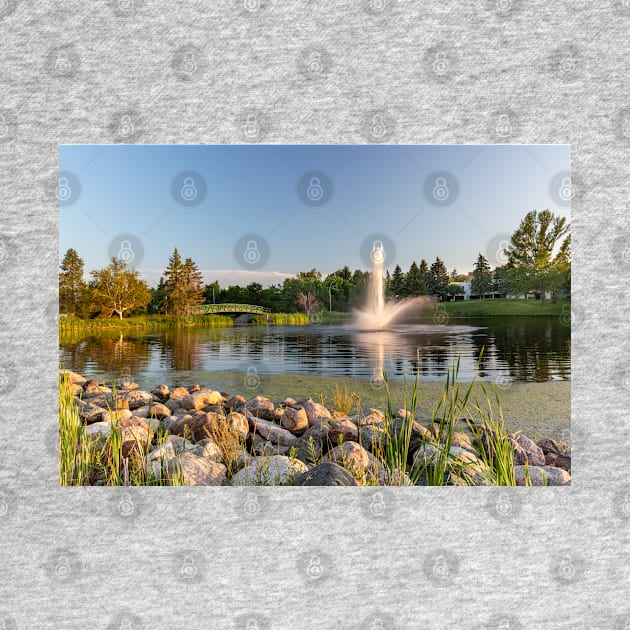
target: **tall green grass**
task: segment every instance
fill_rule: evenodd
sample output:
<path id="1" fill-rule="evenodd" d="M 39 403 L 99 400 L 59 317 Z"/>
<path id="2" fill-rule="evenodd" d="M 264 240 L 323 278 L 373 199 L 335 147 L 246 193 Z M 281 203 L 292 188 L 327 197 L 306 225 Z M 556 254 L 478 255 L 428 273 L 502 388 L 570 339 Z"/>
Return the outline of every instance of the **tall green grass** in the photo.
<path id="1" fill-rule="evenodd" d="M 168 434 L 160 431 L 152 442 L 141 448 L 134 449 L 125 457 L 123 453 L 122 431 L 115 421 L 112 425 L 110 433 L 106 436 L 86 434 L 86 426 L 82 421 L 67 377 L 61 372 L 59 379 L 59 464 L 60 486 L 77 486 L 94 485 L 125 486 L 184 485 L 182 475 L 176 471 L 171 477 L 163 475 L 156 477 L 152 470 L 147 470 L 146 456 L 150 450 L 156 449 L 163 445 Z M 114 401 L 117 394 L 114 388 Z"/>
<path id="2" fill-rule="evenodd" d="M 231 317 L 218 315 L 192 315 L 184 317 L 180 317 L 161 315 L 147 315 L 127 318 L 106 318 L 84 319 L 69 317 L 59 317 L 59 332 L 89 331 L 123 329 L 135 328 L 140 329 L 148 329 L 172 327 L 203 327 L 207 328 L 230 327 L 234 325 Z"/>

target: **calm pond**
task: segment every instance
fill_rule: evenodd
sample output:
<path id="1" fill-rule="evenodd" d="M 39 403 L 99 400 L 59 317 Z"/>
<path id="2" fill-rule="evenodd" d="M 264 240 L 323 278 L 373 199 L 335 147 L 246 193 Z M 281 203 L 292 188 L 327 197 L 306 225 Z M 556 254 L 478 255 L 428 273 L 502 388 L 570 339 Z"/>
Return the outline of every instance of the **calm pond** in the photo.
<path id="1" fill-rule="evenodd" d="M 418 371 L 422 381 L 443 381 L 449 367 L 461 357 L 460 380 L 469 381 L 474 377 L 480 352 L 484 349 L 478 375 L 484 380 L 502 382 L 537 382 L 570 380 L 571 358 L 570 329 L 558 318 L 493 318 L 489 319 L 468 319 L 458 325 L 439 326 L 432 324 L 397 325 L 386 331 L 360 332 L 343 325 L 281 326 L 238 326 L 220 329 L 202 328 L 90 333 L 63 335 L 60 340 L 60 361 L 63 367 L 109 382 L 128 373 L 143 388 L 151 388 L 159 383 L 176 384 L 204 383 L 211 373 L 242 375 L 258 378 L 266 374 L 298 375 L 302 377 L 371 380 L 384 368 L 390 381 L 413 378 Z"/>

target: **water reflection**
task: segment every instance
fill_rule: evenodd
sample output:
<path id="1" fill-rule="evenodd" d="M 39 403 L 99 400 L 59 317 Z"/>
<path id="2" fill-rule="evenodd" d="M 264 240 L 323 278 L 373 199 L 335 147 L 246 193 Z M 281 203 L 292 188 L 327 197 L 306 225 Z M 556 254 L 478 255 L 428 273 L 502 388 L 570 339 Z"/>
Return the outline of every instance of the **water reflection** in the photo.
<path id="1" fill-rule="evenodd" d="M 361 332 L 338 326 L 284 327 L 236 327 L 228 329 L 177 329 L 148 333 L 105 333 L 62 338 L 60 346 L 60 361 L 65 367 L 100 377 L 112 377 L 126 372 L 138 379 L 171 382 L 175 372 L 246 370 L 253 367 L 258 374 L 273 373 L 310 374 L 380 380 L 384 370 L 392 381 L 418 374 L 425 380 L 442 380 L 455 359 L 461 357 L 460 378 L 468 381 L 474 376 L 478 361 L 480 377 L 490 380 L 499 376 L 516 381 L 570 380 L 570 330 L 557 319 L 527 319 L 466 321 L 467 326 L 401 325 L 385 331 Z"/>

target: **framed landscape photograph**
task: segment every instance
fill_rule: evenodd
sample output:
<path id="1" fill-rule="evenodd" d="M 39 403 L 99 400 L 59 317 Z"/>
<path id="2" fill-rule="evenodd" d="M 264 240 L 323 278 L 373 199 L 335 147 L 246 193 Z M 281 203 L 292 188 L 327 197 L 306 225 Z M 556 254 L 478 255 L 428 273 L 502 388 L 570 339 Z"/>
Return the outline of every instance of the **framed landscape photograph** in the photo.
<path id="1" fill-rule="evenodd" d="M 571 152 L 567 145 L 62 145 L 59 149 L 59 314 L 60 484 L 90 486 L 557 486 L 571 483 Z"/>

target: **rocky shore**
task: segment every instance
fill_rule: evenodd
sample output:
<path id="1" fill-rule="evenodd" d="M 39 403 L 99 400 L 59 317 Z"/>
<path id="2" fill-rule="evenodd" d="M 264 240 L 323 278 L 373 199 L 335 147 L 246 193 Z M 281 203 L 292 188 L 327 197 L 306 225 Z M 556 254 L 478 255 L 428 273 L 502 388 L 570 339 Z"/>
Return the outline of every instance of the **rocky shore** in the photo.
<path id="1" fill-rule="evenodd" d="M 140 390 L 137 384 L 125 379 L 113 389 L 81 374 L 61 370 L 91 449 L 111 449 L 112 434 L 118 435 L 123 459 L 131 460 L 145 469 L 147 479 L 204 486 L 285 485 L 311 486 L 406 485 L 428 485 L 429 471 L 441 460 L 447 472 L 446 485 L 489 485 L 490 446 L 480 428 L 460 426 L 446 438 L 443 426 L 430 418 L 417 418 L 404 409 L 398 409 L 393 418 L 387 419 L 381 409 L 369 408 L 355 415 L 346 415 L 307 398 L 299 401 L 287 397 L 277 404 L 264 396 L 244 397 L 193 386 L 172 388 L 162 383 L 150 391 Z M 519 433 L 508 437 L 512 447 L 517 485 L 570 485 L 571 458 L 568 445 L 552 439 L 534 441 Z M 391 444 L 400 445 L 403 437 L 406 441 L 404 465 L 392 466 Z M 105 479 L 95 474 L 91 485 L 105 485 Z"/>

